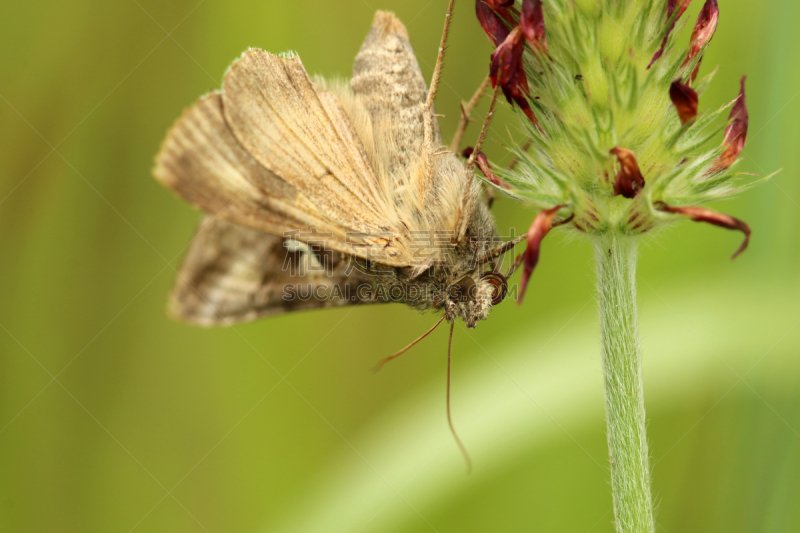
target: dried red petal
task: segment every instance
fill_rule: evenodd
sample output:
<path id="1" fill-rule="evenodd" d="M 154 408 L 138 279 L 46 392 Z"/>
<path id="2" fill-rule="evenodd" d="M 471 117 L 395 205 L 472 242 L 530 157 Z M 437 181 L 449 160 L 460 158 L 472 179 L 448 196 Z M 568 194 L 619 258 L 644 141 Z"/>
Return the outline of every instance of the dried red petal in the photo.
<path id="1" fill-rule="evenodd" d="M 475 162 L 487 179 L 492 183 L 507 190 L 511 190 L 512 187 L 506 182 L 494 174 L 489 164 L 487 156 L 482 152 L 478 152 L 475 158 Z"/>
<path id="2" fill-rule="evenodd" d="M 527 247 L 523 255 L 523 270 L 521 281 L 520 292 L 516 303 L 521 304 L 526 290 L 529 279 L 538 262 L 540 253 L 541 242 L 551 229 L 553 221 L 557 213 L 565 205 L 560 205 L 553 208 L 541 211 L 535 218 L 527 234 Z"/>
<path id="3" fill-rule="evenodd" d="M 719 16 L 719 10 L 717 0 L 707 0 L 700 12 L 694 29 L 691 36 L 689 53 L 683 64 L 685 66 L 691 63 L 711 40 L 716 30 Z M 692 75 L 696 78 L 696 72 Z"/>
<path id="4" fill-rule="evenodd" d="M 742 253 L 748 246 L 751 233 L 750 227 L 744 222 L 731 216 L 700 207 L 672 207 L 660 201 L 656 206 L 660 210 L 666 212 L 685 215 L 697 222 L 704 222 L 728 229 L 741 231 L 745 236 L 744 240 L 738 250 L 733 254 L 732 259 L 734 259 Z"/>
<path id="5" fill-rule="evenodd" d="M 502 87 L 503 92 L 507 100 L 512 106 L 517 105 L 534 125 L 538 127 L 540 131 L 543 131 L 536 116 L 534 114 L 527 97 L 529 90 L 526 76 L 522 77 L 513 89 L 509 89 L 506 85 Z"/>
<path id="6" fill-rule="evenodd" d="M 514 3 L 514 0 L 481 0 L 493 9 L 498 11 L 502 11 L 507 9 L 513 7 Z"/>
<path id="7" fill-rule="evenodd" d="M 508 27 L 496 10 L 498 10 L 505 15 L 507 21 L 511 16 L 506 12 L 506 8 L 513 4 L 513 0 L 509 2 L 500 2 L 488 0 L 476 0 L 476 15 L 484 31 L 494 46 L 496 46 L 505 40 L 509 33 Z M 511 19 L 512 24 L 514 19 Z"/>
<path id="8" fill-rule="evenodd" d="M 544 132 L 527 99 L 527 98 L 520 96 L 514 96 L 514 101 L 520 108 L 529 120 L 542 132 Z"/>
<path id="9" fill-rule="evenodd" d="M 518 105 L 529 119 L 538 127 L 539 123 L 528 101 L 529 87 L 522 60 L 525 42 L 524 33 L 519 25 L 509 34 L 492 55 L 492 61 L 490 71 L 490 76 L 493 87 L 500 86 L 508 102 L 513 105 Z"/>
<path id="10" fill-rule="evenodd" d="M 491 58 L 490 75 L 493 87 L 501 86 L 512 93 L 523 78 L 527 84 L 522 60 L 524 49 L 524 35 L 520 27 L 518 27 L 511 31 L 504 41 L 497 47 Z"/>
<path id="11" fill-rule="evenodd" d="M 670 98 L 677 111 L 682 124 L 683 125 L 692 120 L 697 116 L 698 110 L 698 96 L 697 92 L 687 85 L 683 84 L 678 81 L 674 81 L 671 85 L 670 90 Z"/>
<path id="12" fill-rule="evenodd" d="M 503 180 L 495 175 L 491 169 L 487 156 L 483 152 L 479 152 L 475 157 L 475 161 L 482 172 L 487 179 L 494 184 L 511 191 L 511 186 Z M 462 157 L 469 159 L 474 152 L 474 147 L 466 147 L 462 152 Z"/>
<path id="13" fill-rule="evenodd" d="M 717 160 L 714 169 L 715 171 L 724 170 L 730 167 L 736 160 L 745 147 L 747 137 L 749 122 L 749 115 L 746 104 L 745 89 L 746 75 L 741 80 L 741 88 L 739 96 L 736 103 L 733 107 L 729 117 L 730 123 L 725 130 L 724 144 L 727 146 L 724 151 Z"/>
<path id="14" fill-rule="evenodd" d="M 547 51 L 546 32 L 542 4 L 541 0 L 523 0 L 520 18 L 520 24 L 523 32 L 529 44 L 533 50 Z"/>
<path id="15" fill-rule="evenodd" d="M 614 184 L 614 195 L 621 195 L 626 198 L 630 199 L 636 197 L 645 185 L 645 181 L 641 173 L 636 157 L 632 151 L 619 147 L 615 147 L 609 153 L 616 155 L 621 167 Z"/>
<path id="16" fill-rule="evenodd" d="M 689 6 L 692 0 L 668 0 L 666 16 L 667 21 L 671 21 L 665 35 L 660 48 L 656 53 L 648 66 L 648 69 L 663 55 L 670 35 L 676 23 L 680 18 Z M 677 8 L 677 15 L 675 13 Z"/>

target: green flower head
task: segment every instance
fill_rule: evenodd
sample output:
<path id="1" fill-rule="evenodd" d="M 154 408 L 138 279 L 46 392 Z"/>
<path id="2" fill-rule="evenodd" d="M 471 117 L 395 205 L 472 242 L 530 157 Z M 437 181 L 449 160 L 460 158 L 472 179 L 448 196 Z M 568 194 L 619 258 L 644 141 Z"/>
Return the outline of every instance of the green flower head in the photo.
<path id="1" fill-rule="evenodd" d="M 525 0 L 521 1 L 477 0 L 476 11 L 480 24 L 496 48 L 492 56 L 490 75 L 492 83 L 521 114 L 523 135 L 512 144 L 517 164 L 510 169 L 493 171 L 482 153 L 473 157 L 490 186 L 540 211 L 528 232 L 521 295 L 538 258 L 541 240 L 555 224 L 596 239 L 610 233 L 637 236 L 684 218 L 742 231 L 746 238 L 734 257 L 746 249 L 751 230 L 743 221 L 699 206 L 706 202 L 735 194 L 763 180 L 742 181 L 735 168 L 746 141 L 748 124 L 744 77 L 738 97 L 718 110 L 699 111 L 699 100 L 715 73 L 698 79 L 702 58 L 716 30 L 720 10 L 716 0 L 706 0 L 694 27 L 688 50 L 674 45 L 681 19 L 691 0 L 645 0 L 637 3 L 618 0 Z"/>

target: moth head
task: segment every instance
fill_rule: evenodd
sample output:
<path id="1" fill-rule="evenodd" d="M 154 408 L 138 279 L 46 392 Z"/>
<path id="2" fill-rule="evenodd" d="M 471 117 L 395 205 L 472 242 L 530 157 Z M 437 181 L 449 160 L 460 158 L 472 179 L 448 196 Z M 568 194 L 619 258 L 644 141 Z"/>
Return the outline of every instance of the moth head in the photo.
<path id="1" fill-rule="evenodd" d="M 460 317 L 470 329 L 475 328 L 478 322 L 487 318 L 492 306 L 496 305 L 503 301 L 507 293 L 507 281 L 504 275 L 494 272 L 488 272 L 477 278 L 475 273 L 464 276 L 450 285 L 447 290 L 446 317 L 451 322 Z"/>

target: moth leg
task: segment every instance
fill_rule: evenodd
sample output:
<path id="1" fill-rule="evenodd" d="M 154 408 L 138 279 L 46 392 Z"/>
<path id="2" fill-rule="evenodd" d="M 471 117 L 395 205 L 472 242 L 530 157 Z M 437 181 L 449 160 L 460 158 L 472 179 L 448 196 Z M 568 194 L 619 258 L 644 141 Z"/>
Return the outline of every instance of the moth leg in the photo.
<path id="1" fill-rule="evenodd" d="M 476 122 L 469 116 L 477 105 L 489 86 L 491 79 L 487 76 L 476 91 L 469 101 L 461 103 L 461 116 L 455 133 L 450 146 L 450 150 L 458 153 L 467 128 L 470 122 Z"/>
<path id="2" fill-rule="evenodd" d="M 487 200 L 487 204 L 488 208 L 492 208 L 496 195 L 493 188 L 487 185 L 484 185 L 484 189 L 486 193 Z M 514 157 L 507 167 L 507 171 L 513 170 L 521 159 L 517 156 Z M 522 147 L 522 152 L 526 153 L 532 144 L 534 139 L 528 138 Z"/>
<path id="3" fill-rule="evenodd" d="M 488 264 L 491 268 L 490 269 L 491 272 L 495 272 L 497 267 L 496 258 L 491 258 L 488 263 Z"/>
<path id="4" fill-rule="evenodd" d="M 432 118 L 432 114 L 433 106 L 441 74 L 441 71 L 444 58 L 447 40 L 449 32 L 454 4 L 454 0 L 450 0 L 446 17 L 442 36 L 439 48 L 436 62 L 429 90 L 425 104 L 426 109 Z"/>
<path id="5" fill-rule="evenodd" d="M 491 101 L 478 138 L 472 153 L 469 158 L 467 168 L 471 171 L 474 167 L 476 162 L 476 158 L 480 152 L 485 139 L 494 114 L 497 98 L 500 87 L 496 86 L 493 92 Z"/>
<path id="6" fill-rule="evenodd" d="M 473 172 L 476 162 L 476 158 L 479 153 L 489 129 L 494 112 L 499 90 L 499 86 L 496 86 L 493 92 L 491 101 L 487 113 L 474 149 L 473 150 L 468 159 L 467 168 L 469 172 Z M 487 194 L 487 206 L 491 208 L 494 201 L 494 192 L 490 190 L 490 187 L 486 186 L 484 188 Z"/>
<path id="7" fill-rule="evenodd" d="M 506 252 L 493 259 L 490 263 L 492 267 L 491 272 L 498 274 L 500 274 L 506 262 Z"/>

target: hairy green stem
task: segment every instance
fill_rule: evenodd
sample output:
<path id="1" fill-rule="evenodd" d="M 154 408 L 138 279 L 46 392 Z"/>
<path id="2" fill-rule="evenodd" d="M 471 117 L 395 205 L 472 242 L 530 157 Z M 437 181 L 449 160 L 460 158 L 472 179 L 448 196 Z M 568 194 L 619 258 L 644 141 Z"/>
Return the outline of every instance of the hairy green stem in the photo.
<path id="1" fill-rule="evenodd" d="M 655 533 L 652 503 L 648 447 L 646 435 L 646 421 L 642 382 L 641 360 L 636 301 L 636 275 L 637 243 L 633 238 L 611 234 L 599 238 L 595 243 L 595 251 L 599 313 L 601 322 L 607 427 L 614 512 L 618 533 Z"/>

